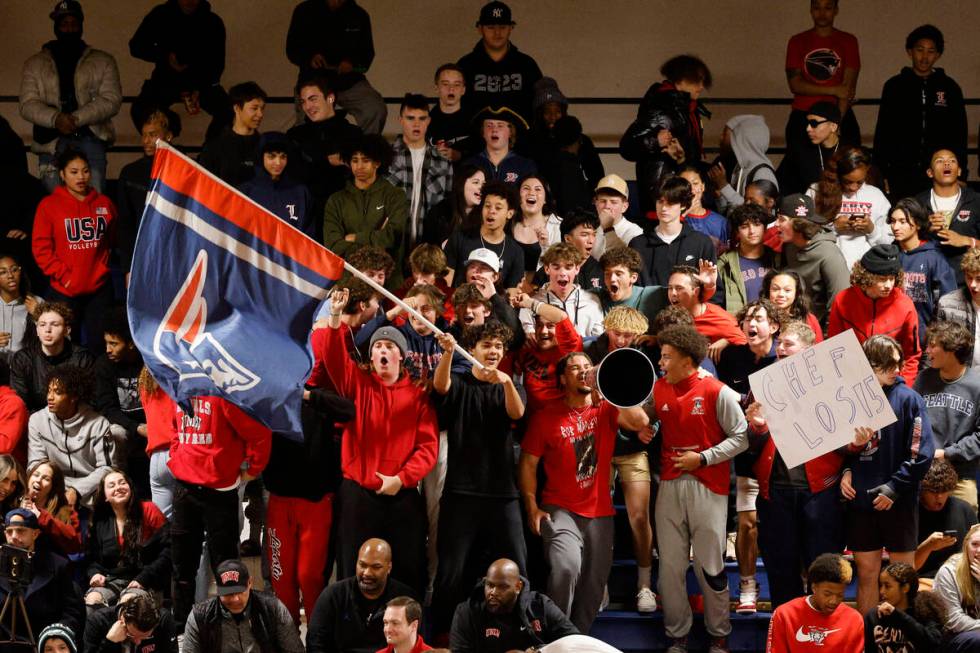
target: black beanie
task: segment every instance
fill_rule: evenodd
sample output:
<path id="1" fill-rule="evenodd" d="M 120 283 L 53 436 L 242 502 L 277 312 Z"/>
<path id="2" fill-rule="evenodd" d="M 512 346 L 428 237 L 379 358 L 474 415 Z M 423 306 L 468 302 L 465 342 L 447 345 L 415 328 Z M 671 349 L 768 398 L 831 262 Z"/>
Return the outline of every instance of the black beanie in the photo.
<path id="1" fill-rule="evenodd" d="M 897 275 L 901 268 L 899 255 L 900 251 L 897 245 L 891 244 L 880 244 L 874 246 L 862 256 L 860 263 L 869 273 L 884 276 Z"/>

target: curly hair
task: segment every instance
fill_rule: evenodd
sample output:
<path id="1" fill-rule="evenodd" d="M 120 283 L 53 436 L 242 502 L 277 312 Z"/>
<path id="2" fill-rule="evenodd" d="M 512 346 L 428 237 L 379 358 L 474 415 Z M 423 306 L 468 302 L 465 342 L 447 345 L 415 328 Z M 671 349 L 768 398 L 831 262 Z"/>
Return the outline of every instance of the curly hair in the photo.
<path id="1" fill-rule="evenodd" d="M 378 134 L 362 134 L 346 143 L 342 146 L 341 154 L 343 161 L 349 164 L 355 154 L 360 154 L 379 165 L 379 170 L 385 169 L 390 165 L 393 155 L 392 147 L 384 137 Z"/>
<path id="2" fill-rule="evenodd" d="M 905 273 L 901 268 L 895 275 L 878 275 L 870 273 L 861 265 L 860 261 L 856 261 L 853 265 L 850 277 L 850 284 L 863 290 L 872 286 L 877 280 L 893 276 L 895 277 L 895 288 L 900 288 L 904 287 Z"/>
<path id="3" fill-rule="evenodd" d="M 462 337 L 462 343 L 464 348 L 471 351 L 475 349 L 480 340 L 500 339 L 505 350 L 509 347 L 514 335 L 512 329 L 499 321 L 494 319 L 490 319 L 482 324 L 465 328 Z"/>
<path id="4" fill-rule="evenodd" d="M 672 326 L 664 329 L 657 334 L 657 340 L 660 347 L 668 345 L 691 359 L 694 366 L 699 366 L 707 354 L 708 340 L 692 326 Z"/>
<path id="5" fill-rule="evenodd" d="M 514 217 L 520 209 L 520 204 L 518 192 L 512 185 L 496 180 L 487 180 L 483 186 L 481 192 L 480 204 L 468 213 L 463 216 L 459 229 L 464 234 L 474 238 L 478 236 L 483 223 L 482 211 L 486 203 L 491 196 L 501 198 L 506 202 L 508 211 L 513 211 L 512 217 L 507 219 L 504 228 L 505 234 L 510 235 L 513 229 Z"/>
<path id="6" fill-rule="evenodd" d="M 380 298 L 380 293 L 365 282 L 360 279 L 354 277 L 350 277 L 337 283 L 334 287 L 338 290 L 345 289 L 349 289 L 349 295 L 347 304 L 344 309 L 344 313 L 348 315 L 354 315 L 361 311 L 361 303 L 366 303 L 370 302 L 372 298 Z"/>
<path id="7" fill-rule="evenodd" d="M 52 312 L 61 316 L 66 325 L 70 325 L 74 318 L 74 314 L 72 310 L 67 304 L 60 302 L 53 302 L 43 301 L 38 304 L 35 309 L 33 315 L 35 322 L 45 313 Z"/>
<path id="8" fill-rule="evenodd" d="M 853 575 L 853 571 L 850 564 L 840 554 L 826 553 L 817 557 L 809 567 L 807 573 L 808 582 L 811 588 L 818 583 L 827 582 L 846 585 L 850 583 Z"/>
<path id="9" fill-rule="evenodd" d="M 639 311 L 633 308 L 625 306 L 618 306 L 611 309 L 605 317 L 603 323 L 605 330 L 613 330 L 636 335 L 641 335 L 646 333 L 649 327 L 649 320 Z"/>
<path id="10" fill-rule="evenodd" d="M 689 326 L 693 327 L 694 323 L 693 316 L 687 310 L 680 306 L 673 305 L 663 308 L 653 319 L 650 330 L 654 334 L 658 334 L 666 328 L 674 326 Z"/>
<path id="11" fill-rule="evenodd" d="M 728 216 L 728 220 L 730 229 L 730 247 L 734 249 L 738 246 L 739 235 L 738 232 L 741 226 L 745 224 L 753 224 L 765 227 L 771 218 L 769 212 L 765 207 L 755 204 L 746 202 L 731 209 Z"/>
<path id="12" fill-rule="evenodd" d="M 627 246 L 619 246 L 605 251 L 599 260 L 600 266 L 604 271 L 612 267 L 619 266 L 624 267 L 633 273 L 640 274 L 643 268 L 642 258 L 636 250 Z"/>
<path id="13" fill-rule="evenodd" d="M 927 343 L 937 345 L 947 352 L 953 353 L 959 363 L 966 364 L 971 360 L 974 343 L 974 335 L 960 323 L 942 320 L 932 322 L 927 328 L 925 338 Z"/>
<path id="14" fill-rule="evenodd" d="M 50 388 L 53 384 L 60 388 L 61 392 L 81 402 L 89 402 L 93 392 L 93 378 L 89 371 L 74 365 L 62 365 L 51 370 L 47 376 L 45 387 Z"/>
<path id="15" fill-rule="evenodd" d="M 959 480 L 958 474 L 950 462 L 944 458 L 934 458 L 920 484 L 921 491 L 927 491 L 941 494 L 951 492 L 955 490 Z"/>
<path id="16" fill-rule="evenodd" d="M 567 243 L 556 243 L 551 246 L 541 255 L 540 260 L 543 267 L 547 267 L 552 264 L 571 264 L 579 267 L 585 259 L 585 255 L 574 246 Z"/>
<path id="17" fill-rule="evenodd" d="M 753 315 L 760 309 L 765 311 L 767 319 L 770 323 L 779 326 L 789 322 L 789 317 L 770 300 L 764 297 L 760 298 L 743 306 L 736 315 L 736 320 L 740 324 L 747 318 Z M 774 334 L 778 332 L 779 328 L 772 330 Z"/>
<path id="18" fill-rule="evenodd" d="M 345 257 L 350 265 L 363 272 L 370 270 L 383 270 L 386 275 L 390 275 L 394 268 L 394 260 L 388 252 L 380 247 L 372 245 L 367 245 L 356 250 Z"/>
<path id="19" fill-rule="evenodd" d="M 980 248 L 969 248 L 962 257 L 960 267 L 962 272 L 967 275 L 976 276 L 980 275 Z"/>
<path id="20" fill-rule="evenodd" d="M 103 333 L 106 334 L 116 336 L 129 343 L 133 342 L 127 314 L 127 310 L 125 306 L 115 306 L 108 309 L 103 318 Z"/>
<path id="21" fill-rule="evenodd" d="M 799 273 L 793 270 L 784 270 L 770 269 L 763 279 L 760 297 L 771 298 L 771 285 L 775 277 L 780 276 L 786 276 L 792 279 L 795 284 L 795 290 L 794 299 L 787 311 L 788 317 L 795 320 L 805 321 L 810 313 L 810 304 L 807 296 L 805 283 Z"/>

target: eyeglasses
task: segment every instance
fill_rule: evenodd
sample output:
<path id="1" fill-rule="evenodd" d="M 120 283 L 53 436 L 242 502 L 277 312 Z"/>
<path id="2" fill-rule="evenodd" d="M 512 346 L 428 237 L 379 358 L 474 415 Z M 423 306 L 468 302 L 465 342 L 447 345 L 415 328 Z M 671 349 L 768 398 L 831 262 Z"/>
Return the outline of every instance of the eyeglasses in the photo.
<path id="1" fill-rule="evenodd" d="M 832 121 L 824 119 L 825 120 L 807 119 L 807 125 L 811 128 L 815 129 L 819 127 L 819 126 L 823 124 Z"/>
<path id="2" fill-rule="evenodd" d="M 4 276 L 13 275 L 20 273 L 22 268 L 18 266 L 13 266 L 9 268 L 0 268 L 0 276 Z"/>

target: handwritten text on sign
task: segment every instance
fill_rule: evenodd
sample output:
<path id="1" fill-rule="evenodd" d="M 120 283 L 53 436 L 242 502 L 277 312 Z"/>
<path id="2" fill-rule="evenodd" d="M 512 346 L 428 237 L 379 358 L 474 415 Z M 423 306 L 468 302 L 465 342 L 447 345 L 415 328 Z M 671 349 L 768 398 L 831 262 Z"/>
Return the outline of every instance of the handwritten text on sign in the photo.
<path id="1" fill-rule="evenodd" d="M 849 330 L 806 350 L 781 360 L 751 375 L 749 381 L 755 399 L 762 404 L 771 436 L 787 467 L 792 468 L 852 442 L 856 426 L 864 426 L 879 430 L 897 420 L 853 332 Z"/>

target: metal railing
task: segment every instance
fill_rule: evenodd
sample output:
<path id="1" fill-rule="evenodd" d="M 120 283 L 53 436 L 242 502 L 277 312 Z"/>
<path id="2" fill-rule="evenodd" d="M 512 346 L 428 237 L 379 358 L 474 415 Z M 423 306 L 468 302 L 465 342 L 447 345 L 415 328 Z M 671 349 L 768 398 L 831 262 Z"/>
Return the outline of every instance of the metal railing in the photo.
<path id="1" fill-rule="evenodd" d="M 705 100 L 705 105 L 736 106 L 789 106 L 794 99 L 790 97 L 769 98 L 757 97 L 712 97 Z M 570 105 L 639 106 L 642 97 L 568 97 Z M 114 145 L 107 151 L 117 153 L 142 153 L 142 147 L 138 145 Z M 283 105 L 295 104 L 295 98 L 291 96 L 269 96 L 266 104 Z M 881 104 L 880 97 L 855 100 L 854 106 L 877 106 Z M 611 146 L 595 147 L 599 154 L 617 154 L 619 148 Z M 15 95 L 0 95 L 0 104 L 18 103 L 20 99 Z M 399 97 L 383 97 L 386 105 L 399 105 L 403 98 Z M 964 98 L 965 106 L 980 106 L 980 98 Z M 768 153 L 780 155 L 785 153 L 785 147 L 770 147 Z M 201 146 L 180 146 L 183 151 L 193 153 L 200 151 Z M 128 95 L 123 97 L 123 104 L 129 104 L 136 100 L 137 96 Z M 968 154 L 975 155 L 980 154 L 980 145 L 968 149 Z M 705 153 L 718 153 L 718 147 L 704 147 Z M 438 98 L 428 97 L 429 102 L 436 102 Z"/>

